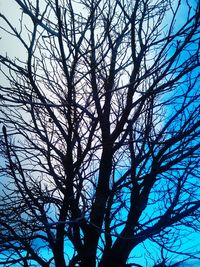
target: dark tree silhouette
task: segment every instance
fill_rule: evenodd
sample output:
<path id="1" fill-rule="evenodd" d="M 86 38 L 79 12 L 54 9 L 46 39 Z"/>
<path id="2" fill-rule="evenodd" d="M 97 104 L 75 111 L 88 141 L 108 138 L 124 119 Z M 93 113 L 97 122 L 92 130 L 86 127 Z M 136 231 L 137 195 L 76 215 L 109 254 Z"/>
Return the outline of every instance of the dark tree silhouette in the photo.
<path id="1" fill-rule="evenodd" d="M 17 0 L 13 1 L 21 9 L 21 16 L 15 26 L 8 16 L 0 13 L 2 37 L 10 36 L 10 42 L 21 45 L 21 53 L 14 58 L 5 53 L 0 56 L 1 69 L 0 106 L 2 129 L 1 137 L 0 258 L 0 266 L 54 266 L 58 267 L 71 266 L 105 267 L 141 266 L 132 256 L 135 248 L 147 240 L 162 248 L 161 267 L 169 264 L 166 253 L 180 253 L 187 258 L 199 256 L 181 251 L 182 234 L 198 231 L 200 202 L 199 197 L 200 107 L 200 92 L 198 86 L 200 79 L 200 22 L 199 1 L 145 0 Z M 48 257 L 43 254 L 45 248 L 50 252 Z"/>

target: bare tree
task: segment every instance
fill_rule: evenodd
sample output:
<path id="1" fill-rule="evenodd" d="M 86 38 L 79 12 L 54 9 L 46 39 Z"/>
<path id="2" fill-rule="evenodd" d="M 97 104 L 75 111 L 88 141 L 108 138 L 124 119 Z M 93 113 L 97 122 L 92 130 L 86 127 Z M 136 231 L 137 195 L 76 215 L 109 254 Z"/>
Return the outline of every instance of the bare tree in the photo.
<path id="1" fill-rule="evenodd" d="M 140 266 L 131 256 L 135 248 L 147 240 L 157 244 L 162 249 L 162 266 L 168 266 L 167 258 L 164 252 L 178 253 L 181 248 L 182 234 L 198 231 L 200 202 L 199 197 L 200 107 L 199 75 L 200 65 L 200 18 L 199 1 L 145 0 L 34 0 L 12 0 L 20 7 L 21 15 L 17 24 L 13 25 L 7 16 L 0 13 L 2 37 L 9 35 L 12 41 L 21 44 L 22 54 L 12 58 L 7 54 L 0 55 L 2 79 L 0 97 L 1 104 L 0 108 L 2 128 L 1 141 L 1 153 L 0 256 L 0 266 L 55 266 L 59 267 L 70 266 L 107 267 Z M 199 257 L 188 252 L 183 252 L 186 257 Z M 49 253 L 48 257 L 43 254 L 44 247 Z"/>

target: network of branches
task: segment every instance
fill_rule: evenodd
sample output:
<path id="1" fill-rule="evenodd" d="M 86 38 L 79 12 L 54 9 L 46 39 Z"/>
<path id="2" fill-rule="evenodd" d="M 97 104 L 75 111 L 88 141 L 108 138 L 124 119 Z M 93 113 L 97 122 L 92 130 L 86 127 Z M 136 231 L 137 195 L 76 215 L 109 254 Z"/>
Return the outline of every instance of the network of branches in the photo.
<path id="1" fill-rule="evenodd" d="M 0 70 L 1 74 L 0 95 L 1 138 L 0 143 L 0 266 L 21 266 L 64 267 L 68 266 L 95 267 L 154 266 L 178 266 L 182 260 L 200 258 L 199 251 L 183 248 L 183 243 L 187 243 L 191 233 L 198 232 L 200 213 L 199 187 L 200 171 L 200 89 L 200 9 L 199 1 L 142 0 L 12 0 L 13 7 L 19 16 L 13 19 L 10 11 L 5 14 L 0 13 L 1 37 L 20 47 L 20 52 L 13 57 L 5 47 L 0 56 Z M 177 254 L 181 255 L 179 263 L 175 261 Z"/>

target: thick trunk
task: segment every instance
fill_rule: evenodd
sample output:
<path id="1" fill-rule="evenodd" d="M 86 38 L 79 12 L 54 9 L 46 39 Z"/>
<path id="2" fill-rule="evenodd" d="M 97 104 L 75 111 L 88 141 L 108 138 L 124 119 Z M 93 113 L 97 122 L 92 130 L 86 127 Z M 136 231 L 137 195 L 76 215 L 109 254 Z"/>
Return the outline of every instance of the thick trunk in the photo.
<path id="1" fill-rule="evenodd" d="M 112 151 L 111 147 L 105 147 L 102 154 L 100 167 L 99 174 L 99 179 L 96 192 L 96 197 L 92 208 L 90 220 L 90 225 L 87 233 L 86 233 L 84 245 L 84 258 L 82 267 L 85 266 L 91 267 L 95 267 L 96 265 L 96 256 L 97 248 L 104 218 L 106 205 L 109 194 L 109 181 L 112 168 Z"/>
<path id="2" fill-rule="evenodd" d="M 64 259 L 56 258 L 55 259 L 55 267 L 66 267 L 65 261 L 62 260 Z"/>
<path id="3" fill-rule="evenodd" d="M 96 254 L 95 257 L 93 256 L 89 253 L 87 252 L 89 251 L 86 251 L 85 255 L 82 259 L 80 263 L 80 267 L 95 267 L 96 265 Z"/>
<path id="4" fill-rule="evenodd" d="M 54 254 L 55 267 L 66 267 L 65 259 L 64 258 L 64 254 L 62 250 L 58 251 L 60 250 L 58 248 Z"/>
<path id="5" fill-rule="evenodd" d="M 119 267 L 125 267 L 126 265 L 127 258 L 124 258 L 122 254 L 120 253 L 117 255 L 113 255 L 115 254 L 111 253 L 109 254 L 105 257 L 103 257 L 99 265 L 99 267 L 114 267 L 112 266 Z"/>
<path id="6" fill-rule="evenodd" d="M 114 267 L 112 266 L 119 267 L 123 267 L 128 266 L 130 265 L 126 264 L 130 254 L 134 247 L 136 247 L 139 242 L 135 240 L 133 243 L 133 240 L 123 239 L 119 238 L 114 244 L 110 251 L 108 253 L 104 253 L 104 254 L 99 265 L 99 267 Z"/>

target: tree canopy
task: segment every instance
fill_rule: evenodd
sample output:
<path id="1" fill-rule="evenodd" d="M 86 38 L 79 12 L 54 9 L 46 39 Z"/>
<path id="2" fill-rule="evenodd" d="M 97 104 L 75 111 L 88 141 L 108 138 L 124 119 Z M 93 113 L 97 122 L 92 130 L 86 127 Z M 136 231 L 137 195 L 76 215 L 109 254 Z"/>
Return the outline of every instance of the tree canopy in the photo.
<path id="1" fill-rule="evenodd" d="M 1 83 L 0 88 L 1 143 L 0 190 L 0 266 L 22 266 L 63 267 L 70 266 L 105 267 L 144 266 L 133 252 L 140 245 L 148 241 L 150 245 L 155 244 L 160 250 L 160 259 L 154 258 L 154 266 L 177 266 L 170 257 L 178 253 L 185 259 L 199 257 L 198 251 L 182 251 L 182 244 L 186 235 L 199 230 L 200 192 L 200 93 L 199 89 L 200 75 L 200 1 L 141 0 L 12 0 L 18 7 L 21 15 L 14 24 L 10 14 L 0 14 L 2 41 L 7 35 L 15 48 L 15 44 L 20 45 L 21 53 L 13 57 L 5 50 L 0 56 Z M 48 256 L 43 253 L 44 249 L 48 250 Z M 148 265 L 153 254 L 146 261 Z"/>

